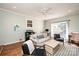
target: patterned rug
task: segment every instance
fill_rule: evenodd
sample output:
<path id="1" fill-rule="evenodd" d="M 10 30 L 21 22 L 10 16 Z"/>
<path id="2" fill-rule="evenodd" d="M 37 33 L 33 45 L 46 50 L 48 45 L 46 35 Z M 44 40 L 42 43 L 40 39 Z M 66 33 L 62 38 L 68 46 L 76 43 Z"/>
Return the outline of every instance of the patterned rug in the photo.
<path id="1" fill-rule="evenodd" d="M 64 44 L 64 47 L 62 44 L 56 53 L 55 52 L 54 56 L 79 56 L 79 47 L 76 47 L 68 44 Z M 52 56 L 53 56 L 53 55 L 52 54 Z"/>

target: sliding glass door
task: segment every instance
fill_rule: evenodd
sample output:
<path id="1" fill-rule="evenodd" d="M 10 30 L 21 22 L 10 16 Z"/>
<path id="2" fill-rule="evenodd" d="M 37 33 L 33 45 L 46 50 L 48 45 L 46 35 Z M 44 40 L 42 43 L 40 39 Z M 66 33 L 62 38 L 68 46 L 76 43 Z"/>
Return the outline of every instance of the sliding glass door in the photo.
<path id="1" fill-rule="evenodd" d="M 68 38 L 68 23 L 66 22 L 55 22 L 57 23 L 52 23 L 51 26 L 51 37 L 54 37 L 54 34 L 61 34 L 59 35 L 65 39 L 65 42 Z"/>

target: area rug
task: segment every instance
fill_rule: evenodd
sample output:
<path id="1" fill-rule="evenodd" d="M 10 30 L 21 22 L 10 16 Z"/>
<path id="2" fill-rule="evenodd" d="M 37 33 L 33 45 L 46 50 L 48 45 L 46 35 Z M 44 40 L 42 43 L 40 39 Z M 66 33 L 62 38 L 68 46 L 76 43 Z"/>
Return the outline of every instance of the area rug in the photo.
<path id="1" fill-rule="evenodd" d="M 65 45 L 61 45 L 57 52 L 53 55 L 51 56 L 79 56 L 79 47 L 77 47 L 67 44 L 63 44 Z"/>

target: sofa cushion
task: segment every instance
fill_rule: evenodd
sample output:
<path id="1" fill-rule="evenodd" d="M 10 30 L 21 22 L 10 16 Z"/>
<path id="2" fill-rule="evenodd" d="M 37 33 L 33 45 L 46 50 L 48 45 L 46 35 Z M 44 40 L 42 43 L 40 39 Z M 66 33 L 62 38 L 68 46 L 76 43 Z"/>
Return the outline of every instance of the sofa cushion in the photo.
<path id="1" fill-rule="evenodd" d="M 37 38 L 40 39 L 44 38 L 44 35 L 38 35 Z"/>
<path id="2" fill-rule="evenodd" d="M 34 39 L 37 39 L 37 34 L 35 34 L 33 35 L 30 36 Z"/>
<path id="3" fill-rule="evenodd" d="M 44 37 L 46 38 L 47 37 L 47 33 L 43 33 Z"/>
<path id="4" fill-rule="evenodd" d="M 44 38 L 38 40 L 40 44 L 41 43 L 42 43 L 48 40 L 50 38 L 48 37 Z"/>

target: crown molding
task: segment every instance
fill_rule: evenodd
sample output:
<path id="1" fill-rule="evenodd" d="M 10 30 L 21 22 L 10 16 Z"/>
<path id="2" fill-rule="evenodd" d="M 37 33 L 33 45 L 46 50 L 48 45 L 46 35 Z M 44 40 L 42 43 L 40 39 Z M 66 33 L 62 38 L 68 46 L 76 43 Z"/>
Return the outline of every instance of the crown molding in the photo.
<path id="1" fill-rule="evenodd" d="M 4 11 L 15 14 L 21 16 L 22 16 L 28 19 L 33 19 L 33 17 L 32 16 L 28 16 L 28 15 L 16 12 L 9 10 L 2 8 L 0 8 L 0 10 Z"/>

